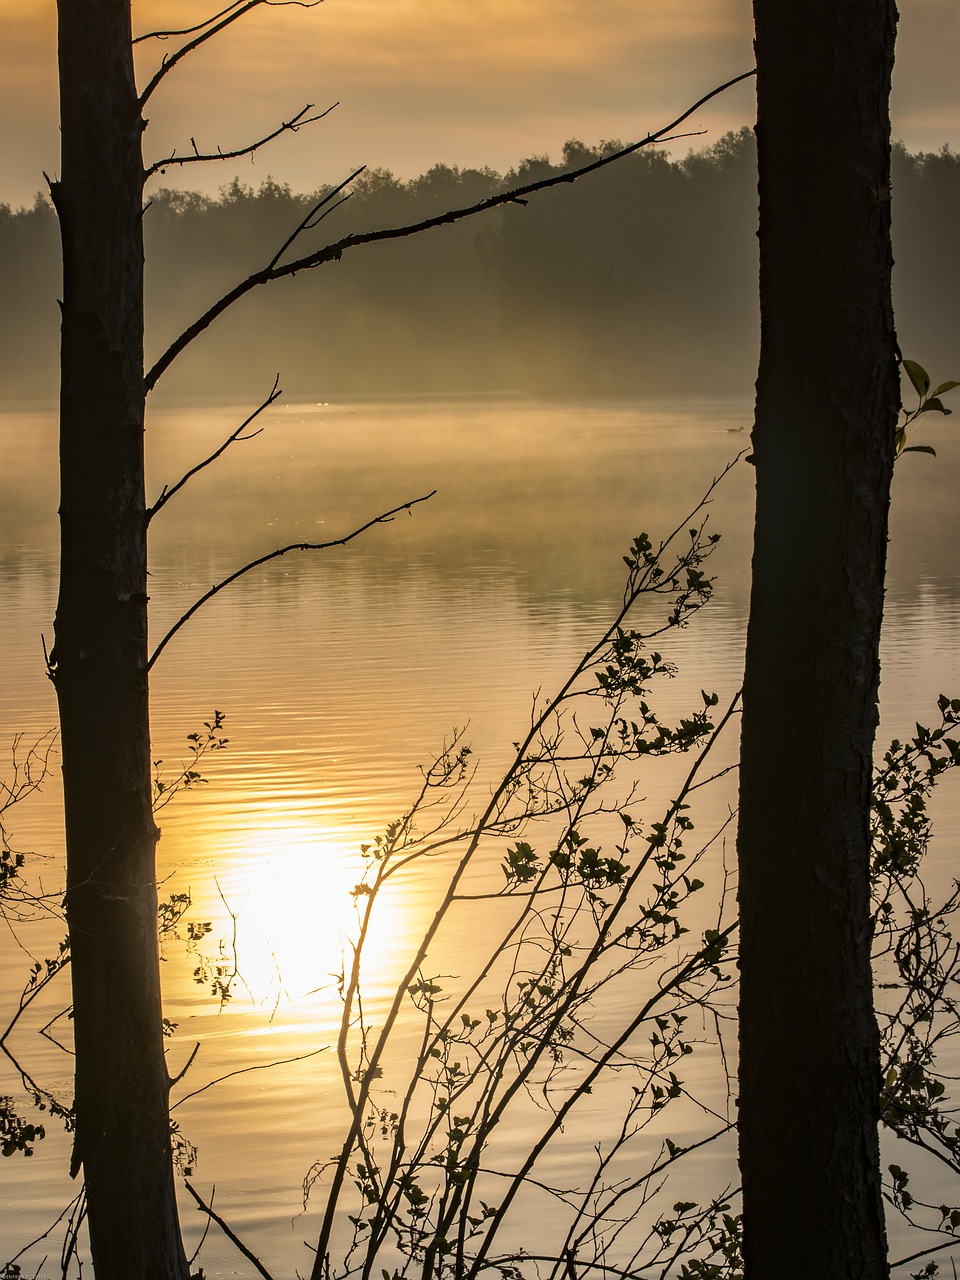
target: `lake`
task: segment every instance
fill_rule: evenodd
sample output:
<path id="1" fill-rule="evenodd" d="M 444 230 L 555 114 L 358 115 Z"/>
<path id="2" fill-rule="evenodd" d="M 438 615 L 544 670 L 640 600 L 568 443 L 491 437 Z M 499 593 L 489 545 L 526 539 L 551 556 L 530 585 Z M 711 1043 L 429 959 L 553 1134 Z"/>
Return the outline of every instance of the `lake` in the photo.
<path id="1" fill-rule="evenodd" d="M 623 592 L 623 553 L 641 530 L 658 540 L 686 518 L 713 479 L 748 443 L 751 409 L 746 402 L 551 403 L 493 400 L 275 405 L 258 420 L 262 434 L 232 447 L 171 500 L 151 526 L 151 632 L 155 644 L 211 585 L 274 547 L 341 538 L 379 513 L 437 490 L 434 497 L 341 548 L 289 554 L 245 576 L 201 609 L 158 658 L 153 680 L 153 745 L 162 778 L 172 779 L 191 758 L 187 738 L 220 710 L 229 746 L 202 758 L 203 784 L 174 798 L 159 814 L 161 897 L 189 895 L 189 906 L 165 946 L 164 981 L 173 1074 L 200 1048 L 174 1095 L 181 1134 L 198 1150 L 193 1181 L 276 1276 L 308 1270 L 323 1197 L 302 1206 L 303 1177 L 340 1145 L 345 1115 L 334 1045 L 342 1008 L 336 984 L 356 921 L 352 891 L 365 871 L 360 849 L 407 809 L 429 763 L 455 730 L 462 729 L 477 764 L 466 808 L 481 806 L 529 725 L 533 696 L 548 697 L 612 618 Z M 909 455 L 897 463 L 883 660 L 881 742 L 931 720 L 937 693 L 960 694 L 960 443 L 948 420 L 923 426 L 940 457 Z M 5 676 L 0 694 L 0 746 L 35 741 L 55 726 L 54 696 L 44 671 L 42 636 L 50 643 L 56 592 L 56 426 L 49 413 L 10 410 L 0 416 L 6 462 L 0 482 L 0 642 Z M 657 642 L 679 673 L 653 692 L 660 714 L 679 718 L 715 689 L 725 707 L 739 685 L 748 588 L 753 472 L 741 460 L 718 488 L 709 507 L 709 526 L 723 535 L 711 567 L 719 575 L 715 598 L 689 628 Z M 450 863 L 442 857 L 411 868 L 382 899 L 364 970 L 365 1015 L 375 1028 L 431 914 Z M 78 1189 L 65 1177 L 69 1140 L 50 1118 L 32 1159 L 4 1159 L 0 1264 L 49 1226 Z M 241 408 L 155 410 L 148 421 L 149 501 L 215 449 L 246 414 Z M 40 793 L 4 815 L 13 847 L 44 855 L 29 864 L 53 903 L 63 879 L 55 766 Z M 49 1036 L 35 1034 L 69 1002 L 66 974 L 32 1008 L 10 1041 L 24 1069 L 62 1102 L 70 1100 L 71 1059 Z M 497 906 L 479 897 L 436 939 L 429 973 L 463 985 L 497 927 Z M 13 1007 L 33 956 L 53 955 L 59 926 L 48 917 L 5 934 L 1 986 L 5 1009 Z M 566 1182 L 613 1120 L 600 1099 L 566 1127 L 559 1155 L 544 1155 L 538 1175 Z M 672 1183 L 666 1201 L 718 1194 L 735 1180 L 732 1145 L 726 1138 Z M 948 776 L 935 803 L 934 875 L 952 875 L 960 823 L 960 791 Z M 731 1108 L 718 1054 L 705 1042 L 685 1077 L 723 1122 Z M 637 816 L 652 821 L 673 795 L 682 762 L 663 761 L 641 777 Z M 213 1226 L 200 1258 L 207 1277 L 253 1275 L 251 1266 Z M 413 1022 L 401 1024 L 382 1082 L 387 1110 L 417 1052 Z M 736 794 L 729 776 L 698 801 L 695 816 L 704 839 L 728 816 Z M 544 1116 L 533 1098 L 500 1140 L 501 1165 L 517 1159 Z M 62 1226 L 20 1260 L 26 1274 L 54 1274 Z M 715 894 L 732 859 L 730 832 L 705 857 L 707 892 Z M 504 883 L 498 860 L 471 873 L 472 894 L 491 893 Z M 630 988 L 618 990 L 600 1017 L 606 1035 L 635 999 Z M 705 1116 L 688 1107 L 671 1129 L 692 1144 Z M 199 1241 L 204 1222 L 185 1198 L 182 1210 L 190 1248 Z M 24 1098 L 18 1074 L 4 1061 L 0 1092 Z M 736 757 L 735 723 L 716 758 L 723 765 Z M 695 928 L 707 924 L 716 897 L 691 911 Z M 535 1205 L 526 1218 L 550 1227 L 552 1210 Z M 535 1252 L 521 1223 L 511 1236 Z M 946 1186 L 933 1193 L 957 1203 L 960 1192 Z"/>

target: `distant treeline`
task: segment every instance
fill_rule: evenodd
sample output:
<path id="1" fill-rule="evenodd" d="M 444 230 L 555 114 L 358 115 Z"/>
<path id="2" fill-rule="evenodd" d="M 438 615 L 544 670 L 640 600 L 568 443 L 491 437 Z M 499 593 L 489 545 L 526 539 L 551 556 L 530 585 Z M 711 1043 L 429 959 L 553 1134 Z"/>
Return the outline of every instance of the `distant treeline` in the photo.
<path id="1" fill-rule="evenodd" d="M 512 392 L 566 396 L 744 393 L 754 378 L 758 332 L 755 158 L 752 133 L 746 129 L 677 161 L 651 148 L 581 181 L 423 236 L 358 249 L 316 271 L 253 292 L 194 345 L 164 378 L 163 392 L 179 398 L 249 399 L 265 392 L 278 370 L 288 399 L 320 400 L 344 395 Z M 214 199 L 189 191 L 161 190 L 146 208 L 148 361 L 219 294 L 270 258 L 315 199 L 268 180 L 256 190 L 235 182 Z M 901 146 L 894 155 L 895 293 L 901 346 L 940 379 L 960 375 L 960 157 L 949 151 L 911 156 Z M 32 209 L 0 207 L 0 398 L 55 398 L 60 254 L 55 215 L 40 196 Z M 506 174 L 440 166 L 406 183 L 379 169 L 356 180 L 351 198 L 310 234 L 313 247 L 353 231 L 412 222 L 548 175 L 577 167 L 620 147 L 616 141 L 592 147 L 570 140 L 558 165 L 536 156 Z"/>

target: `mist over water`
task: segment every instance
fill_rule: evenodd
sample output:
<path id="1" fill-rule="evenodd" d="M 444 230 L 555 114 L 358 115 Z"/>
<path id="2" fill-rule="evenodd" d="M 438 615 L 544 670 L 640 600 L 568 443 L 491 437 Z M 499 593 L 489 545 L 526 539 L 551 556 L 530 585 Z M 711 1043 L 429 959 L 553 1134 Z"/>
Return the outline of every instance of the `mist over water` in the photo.
<path id="1" fill-rule="evenodd" d="M 151 631 L 154 645 L 210 586 L 255 557 L 293 542 L 330 542 L 390 508 L 437 490 L 434 497 L 344 548 L 291 554 L 246 576 L 203 608 L 165 650 L 153 673 L 153 753 L 164 778 L 191 761 L 187 736 L 222 711 L 229 747 L 203 759 L 204 784 L 160 811 L 160 896 L 187 895 L 190 903 L 162 966 L 174 1073 L 201 1047 L 175 1099 L 183 1138 L 198 1147 L 197 1185 L 217 1185 L 217 1206 L 277 1272 L 286 1274 L 315 1229 L 315 1211 L 300 1217 L 304 1174 L 338 1147 L 345 1113 L 332 1045 L 339 1013 L 336 978 L 356 922 L 351 891 L 363 870 L 359 850 L 408 806 L 426 764 L 458 728 L 474 746 L 479 804 L 528 724 L 534 693 L 551 691 L 607 623 L 623 592 L 623 551 L 641 530 L 661 539 L 696 505 L 711 479 L 748 445 L 757 341 L 754 155 L 746 131 L 680 161 L 647 151 L 581 183 L 416 240 L 366 248 L 312 274 L 253 294 L 180 359 L 147 405 L 148 502 L 219 445 L 280 376 L 287 395 L 256 422 L 264 430 L 197 475 L 151 525 Z M 51 731 L 57 711 L 42 662 L 57 598 L 56 422 L 57 348 L 58 241 L 53 211 L 41 201 L 32 210 L 0 210 L 0 385 L 10 408 L 0 415 L 4 466 L 0 471 L 0 747 Z M 960 694 L 960 443 L 951 421 L 926 417 L 914 438 L 937 446 L 938 460 L 909 455 L 897 463 L 884 646 L 882 742 L 931 714 L 937 693 Z M 217 296 L 272 256 L 312 199 L 267 181 L 257 191 L 233 184 L 217 199 L 161 190 L 147 209 L 148 362 Z M 958 375 L 960 159 L 949 153 L 921 157 L 895 154 L 896 301 L 901 345 L 939 380 Z M 721 536 L 716 597 L 702 617 L 662 645 L 679 674 L 656 691 L 658 710 L 679 717 L 715 689 L 724 705 L 739 685 L 748 591 L 753 475 L 742 460 L 715 493 L 708 519 Z M 416 221 L 592 159 L 617 145 L 569 142 L 559 164 L 531 157 L 507 175 L 439 167 L 406 184 L 379 170 L 362 176 L 349 202 L 322 224 L 317 245 L 357 230 Z M 34 1158 L 4 1160 L 0 1261 L 47 1227 L 76 1189 L 66 1179 L 68 1139 L 50 1117 Z M 368 1009 L 375 1021 L 436 901 L 442 866 L 403 880 L 382 910 L 366 976 Z M 44 856 L 30 865 L 55 904 L 62 881 L 62 836 L 55 761 L 43 793 L 12 813 L 12 845 Z M 70 1055 L 35 1032 L 67 1002 L 66 983 L 18 1031 L 17 1050 L 46 1089 L 70 1102 Z M 11 1008 L 33 956 L 51 955 L 62 930 L 52 918 L 0 940 L 0 999 Z M 492 925 L 479 915 L 437 942 L 437 969 L 462 977 Z M 947 876 L 960 830 L 960 798 L 949 778 L 935 804 L 934 875 Z M 735 1178 L 730 1144 L 706 1152 L 677 1193 L 710 1195 Z M 544 1168 L 558 1178 L 571 1151 L 588 1154 L 605 1117 L 599 1102 Z M 690 1075 L 721 1115 L 730 1107 L 718 1061 L 707 1051 L 691 1060 Z M 731 779 L 703 800 L 695 817 L 705 837 L 728 817 L 736 795 Z M 669 800 L 678 775 L 668 767 L 643 775 L 645 817 Z M 207 1276 L 237 1274 L 232 1246 L 211 1238 L 202 1255 Z M 507 1163 L 522 1149 L 537 1119 L 533 1109 L 502 1150 Z M 0 1091 L 31 1105 L 15 1069 L 1 1062 Z M 395 1087 L 412 1047 L 402 1034 L 384 1087 Z M 712 892 L 733 858 L 720 841 L 711 857 Z M 685 1113 L 672 1132 L 696 1136 L 696 1117 Z M 245 1071 L 195 1098 L 185 1096 L 234 1071 Z M 805 694 L 802 670 L 783 705 Z"/>
<path id="2" fill-rule="evenodd" d="M 543 397 L 746 395 L 755 375 L 758 334 L 755 158 L 752 134 L 746 129 L 679 160 L 655 150 L 643 151 L 579 182 L 415 238 L 362 247 L 317 270 L 253 291 L 178 360 L 154 394 L 170 403 L 256 402 L 266 394 L 277 372 L 290 401 L 321 401 L 347 396 L 525 394 Z M 257 190 L 234 183 L 214 200 L 189 191 L 159 190 L 145 212 L 148 364 L 202 311 L 238 281 L 265 264 L 298 224 L 315 198 L 266 180 Z M 896 149 L 893 173 L 895 300 L 901 347 L 938 376 L 952 376 L 960 337 L 960 255 L 955 230 L 960 210 L 960 159 L 948 151 L 918 157 Z M 5 398 L 53 403 L 57 385 L 59 245 L 54 211 L 41 200 L 33 210 L 0 209 L 0 383 Z M 532 156 L 507 174 L 439 166 L 406 183 L 379 169 L 360 176 L 349 199 L 297 245 L 304 253 L 358 231 L 408 224 L 591 161 L 619 144 L 569 141 L 558 163 Z"/>
<path id="3" fill-rule="evenodd" d="M 299 1217 L 304 1173 L 338 1146 L 344 1115 L 331 1045 L 339 1010 L 335 977 L 352 924 L 350 891 L 361 867 L 358 850 L 409 804 L 424 765 L 456 726 L 464 726 L 478 761 L 477 796 L 483 796 L 529 721 L 532 694 L 553 688 L 609 619 L 622 594 L 622 552 L 641 529 L 658 538 L 681 522 L 714 476 L 748 443 L 749 401 L 484 399 L 279 404 L 262 416 L 263 435 L 233 447 L 170 502 L 151 527 L 153 643 L 213 582 L 275 546 L 340 537 L 381 511 L 436 489 L 436 497 L 343 549 L 291 555 L 248 575 L 206 607 L 169 645 L 154 669 L 153 754 L 169 772 L 190 756 L 186 739 L 216 708 L 226 713 L 227 749 L 203 761 L 207 784 L 161 811 L 160 894 L 188 893 L 192 902 L 162 966 L 169 1017 L 179 1025 L 169 1048 L 174 1072 L 202 1045 L 177 1099 L 228 1072 L 319 1051 L 296 1063 L 234 1077 L 176 1110 L 184 1137 L 198 1146 L 197 1186 L 217 1185 L 217 1206 L 277 1272 L 288 1271 L 315 1229 L 315 1212 Z M 948 419 L 922 425 L 939 458 L 908 455 L 897 464 L 883 673 L 884 740 L 929 715 L 937 693 L 958 691 L 960 541 L 954 529 L 960 445 Z M 0 480 L 0 633 L 6 676 L 0 696 L 0 739 L 40 734 L 56 720 L 39 637 L 49 633 L 56 592 L 55 422 L 49 413 L 6 413 L 0 420 L 8 467 Z M 699 704 L 701 687 L 729 700 L 740 681 L 752 514 L 752 471 L 741 461 L 717 491 L 708 519 L 721 536 L 716 599 L 688 630 L 661 642 L 679 672 L 654 694 L 664 715 L 679 715 Z M 75 1190 L 65 1177 L 67 1139 L 47 1117 L 48 1135 L 30 1161 L 4 1160 L 3 1254 L 45 1228 Z M 220 407 L 198 410 L 152 408 L 148 426 L 149 500 L 225 439 L 245 413 Z M 369 1011 L 374 1020 L 436 898 L 439 868 L 404 880 L 387 903 L 369 963 Z M 61 882 L 56 775 L 10 825 L 14 846 L 51 854 L 40 870 L 48 889 Z M 70 1058 L 34 1032 L 67 998 L 60 991 L 18 1036 L 18 1048 L 47 1087 L 70 1099 Z M 948 868 L 960 826 L 960 798 L 948 777 L 936 810 L 939 868 Z M 464 974 L 473 954 L 464 939 L 490 933 L 476 916 L 468 929 L 438 942 L 437 972 Z M 709 1195 L 734 1177 L 730 1146 L 706 1155 L 686 1183 Z M 707 1051 L 691 1060 L 691 1076 L 722 1111 L 727 1104 L 721 1076 Z M 8 937 L 3 944 L 4 1008 L 19 990 L 28 961 Z M 735 801 L 731 782 L 697 808 L 698 829 L 706 836 Z M 658 768 L 644 775 L 645 817 L 669 799 L 676 775 Z M 203 1259 L 208 1276 L 234 1274 L 238 1261 L 227 1242 L 210 1238 Z M 219 956 L 238 973 L 222 1008 L 203 964 Z M 570 1132 L 571 1150 L 589 1151 L 603 1114 L 599 1109 Z M 42 956 L 59 935 L 52 923 L 22 936 Z M 4 1063 L 0 1091 L 23 1096 L 16 1074 Z M 409 1047 L 402 1037 L 387 1086 L 399 1079 Z M 709 875 L 715 887 L 724 855 L 719 845 Z M 510 1135 L 504 1158 L 525 1141 L 520 1129 Z M 695 1132 L 691 1117 L 676 1120 L 673 1132 Z M 803 696 L 803 671 L 784 700 Z"/>

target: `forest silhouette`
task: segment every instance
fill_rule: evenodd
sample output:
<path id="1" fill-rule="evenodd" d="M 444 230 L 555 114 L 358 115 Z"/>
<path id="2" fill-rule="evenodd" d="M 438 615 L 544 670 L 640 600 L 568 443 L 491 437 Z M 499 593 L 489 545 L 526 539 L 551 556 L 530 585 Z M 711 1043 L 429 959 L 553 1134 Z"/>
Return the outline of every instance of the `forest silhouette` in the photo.
<path id="1" fill-rule="evenodd" d="M 547 397 L 742 395 L 754 382 L 758 343 L 755 143 L 747 128 L 678 160 L 652 149 L 639 152 L 571 188 L 565 186 L 410 242 L 378 243 L 303 280 L 290 280 L 243 300 L 182 358 L 163 391 L 164 399 L 200 401 L 258 398 L 278 370 L 288 400 L 320 400 L 349 396 L 519 393 Z M 192 191 L 160 189 L 145 211 L 148 364 L 179 331 L 239 278 L 267 261 L 325 189 L 302 195 L 268 178 L 256 189 L 234 180 L 215 199 Z M 955 232 L 960 206 L 960 157 L 945 147 L 937 153 L 911 154 L 900 144 L 893 156 L 894 286 L 900 344 L 932 369 L 953 368 L 959 335 L 960 249 Z M 0 379 L 6 401 L 54 402 L 57 386 L 59 250 L 56 214 L 40 194 L 31 209 L 0 208 Z M 581 165 L 621 147 L 617 140 L 590 146 L 571 139 L 555 165 L 545 157 L 529 157 L 509 173 L 441 166 L 406 182 L 383 170 L 365 171 L 351 186 L 352 195 L 312 232 L 317 246 L 351 232 L 412 222 Z"/>

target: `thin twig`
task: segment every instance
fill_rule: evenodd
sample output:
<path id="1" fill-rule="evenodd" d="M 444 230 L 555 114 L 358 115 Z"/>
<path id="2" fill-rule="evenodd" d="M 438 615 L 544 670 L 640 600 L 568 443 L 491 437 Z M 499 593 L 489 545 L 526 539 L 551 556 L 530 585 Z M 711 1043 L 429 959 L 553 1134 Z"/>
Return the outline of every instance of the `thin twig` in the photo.
<path id="1" fill-rule="evenodd" d="M 352 1008 L 359 995 L 360 957 L 364 934 L 362 929 L 348 978 L 346 974 L 342 993 L 343 1007 L 338 1047 L 343 1083 L 354 1116 L 339 1156 L 333 1163 L 333 1174 L 318 1238 L 311 1280 L 323 1280 L 326 1254 L 338 1202 L 352 1151 L 358 1143 L 363 1146 L 362 1117 L 370 1096 L 370 1082 L 378 1077 L 381 1061 L 404 998 L 412 983 L 422 977 L 421 966 L 450 904 L 456 899 L 459 885 L 490 822 L 499 823 L 503 807 L 528 775 L 527 764 L 535 764 L 541 757 L 528 755 L 532 745 L 561 707 L 572 698 L 583 674 L 590 669 L 619 631 L 627 614 L 641 593 L 658 589 L 650 562 L 644 568 L 638 564 L 631 578 L 632 586 L 620 610 L 599 641 L 587 650 L 560 688 L 541 709 L 534 708 L 531 726 L 521 743 L 516 743 L 514 761 L 492 792 L 483 813 L 468 836 L 464 852 L 458 856 L 443 897 L 385 1011 L 372 1051 L 364 1045 L 364 1069 L 355 1095 L 352 1086 L 353 1075 L 346 1057 L 346 1042 L 353 1023 Z M 550 1016 L 549 1025 L 529 1037 L 537 1044 L 526 1052 L 524 1065 L 495 1108 L 490 1098 L 477 1134 L 488 1135 L 519 1088 L 524 1088 L 535 1063 L 540 1059 L 562 1015 L 563 1010 Z M 522 1171 L 525 1176 L 574 1103 L 615 1056 L 635 1029 L 650 1013 L 646 1008 L 600 1059 L 579 1088 L 554 1115 L 553 1121 Z M 608 933 L 624 903 L 630 887 L 658 847 L 650 839 L 648 850 L 629 878 L 617 906 L 613 907 L 585 966 L 590 968 L 598 946 L 603 951 Z M 661 985 L 648 1003 L 651 1009 L 661 998 L 681 988 L 684 981 L 695 974 L 702 952 L 698 952 L 678 967 L 670 979 Z M 582 995 L 586 999 L 590 993 L 581 991 L 585 970 L 583 965 L 568 986 L 563 1007 L 570 1008 Z M 711 746 L 733 713 L 733 706 L 718 724 L 684 784 L 689 787 Z M 464 1168 L 477 1168 L 482 1137 L 476 1137 L 473 1150 L 462 1154 Z M 525 1019 L 511 1029 L 507 1051 L 528 1032 Z M 493 1216 L 495 1231 L 517 1189 L 513 1183 L 505 1201 Z M 674 569 L 663 576 L 668 580 L 679 577 L 687 556 L 679 554 Z M 722 477 L 717 477 L 688 520 L 701 510 Z M 664 826 L 682 809 L 683 791 L 668 812 Z M 447 1238 L 448 1221 L 437 1224 L 437 1238 Z M 655 563 L 660 560 L 676 533 L 661 544 Z M 718 932 L 717 942 L 725 943 L 733 926 Z M 489 1234 L 475 1264 L 481 1263 L 491 1238 Z M 364 917 L 364 930 L 372 907 L 373 887 Z M 704 544 L 699 550 L 700 559 L 709 554 L 712 544 Z M 443 1114 L 453 1103 L 453 1093 L 449 1093 Z M 393 835 L 379 857 L 386 858 Z M 414 1164 L 423 1150 L 422 1139 L 418 1154 L 412 1158 Z M 361 1014 L 356 1021 L 365 1035 Z M 445 1027 L 456 1014 L 455 1010 L 444 1022 Z M 378 869 L 378 884 L 382 881 L 382 867 Z M 426 1012 L 429 1019 L 433 1019 L 432 1006 Z M 434 1046 L 442 1032 L 434 1032 Z M 403 1124 L 405 1105 L 398 1120 Z M 371 1225 L 371 1239 L 378 1227 Z M 503 1064 L 497 1064 L 494 1069 L 499 1073 Z M 569 817 L 570 823 L 576 819 L 576 812 Z M 368 1271 L 371 1257 L 368 1249 Z"/>
<path id="2" fill-rule="evenodd" d="M 307 113 L 314 107 L 312 103 L 306 105 L 288 121 L 283 121 L 277 128 L 253 142 L 242 147 L 223 152 L 219 147 L 215 152 L 200 152 L 194 139 L 190 138 L 194 154 L 179 156 L 174 153 L 150 165 L 144 170 L 143 181 L 147 181 L 156 173 L 165 171 L 167 167 L 234 159 L 252 154 L 285 133 L 290 132 L 294 133 L 304 126 L 319 121 L 332 112 L 339 103 L 335 103 L 317 114 L 307 117 Z"/>
<path id="3" fill-rule="evenodd" d="M 321 551 L 345 545 L 376 525 L 391 522 L 396 515 L 430 499 L 437 491 L 433 490 L 428 494 L 400 505 L 371 519 L 344 537 L 319 544 L 305 543 L 290 544 L 266 554 L 246 564 L 212 587 L 189 608 L 170 629 L 157 646 L 147 665 L 147 670 L 151 669 L 163 650 L 176 634 L 194 615 L 200 608 L 227 587 L 252 570 L 290 552 L 307 551 Z"/>
<path id="4" fill-rule="evenodd" d="M 571 183 L 588 174 L 599 170 L 645 147 L 661 141 L 699 108 L 729 88 L 753 76 L 755 70 L 734 77 L 703 96 L 668 125 L 648 135 L 640 141 L 578 169 L 514 189 L 465 208 L 451 211 L 410 225 L 351 235 L 301 258 L 283 265 L 267 266 L 247 277 L 216 302 L 174 340 L 145 376 L 145 389 L 148 393 L 178 355 L 232 305 L 256 287 L 340 259 L 349 250 L 365 244 L 401 238 L 457 222 L 465 218 L 508 204 L 523 203 L 525 196 L 564 183 Z"/>
<path id="5" fill-rule="evenodd" d="M 28 986 L 21 992 L 16 1011 L 6 1027 L 0 1034 L 0 1048 L 4 1047 L 7 1039 L 15 1027 L 20 1018 L 33 1002 L 70 962 L 71 958 L 69 952 L 64 949 L 51 963 L 53 967 L 41 976 L 38 971 L 35 975 L 36 980 L 33 986 Z"/>
<path id="6" fill-rule="evenodd" d="M 161 29 L 148 32 L 134 37 L 131 43 L 135 45 L 152 39 L 163 40 L 175 37 L 189 35 L 201 31 L 232 11 L 241 8 L 252 7 L 243 0 L 233 0 L 233 2 L 221 10 L 191 27 L 186 28 L 165 30 Z M 255 3 L 262 3 L 264 0 L 255 0 Z"/>
<path id="7" fill-rule="evenodd" d="M 960 1239 L 953 1237 L 952 1238 L 940 1244 L 899 1259 L 889 1263 L 890 1269 L 906 1265 L 919 1259 L 951 1247 L 960 1248 Z"/>
<path id="8" fill-rule="evenodd" d="M 496 1211 L 492 1214 L 489 1227 L 471 1268 L 470 1275 L 475 1276 L 484 1263 L 491 1242 L 530 1170 L 555 1133 L 563 1127 L 566 1118 L 584 1092 L 589 1093 L 594 1083 L 616 1053 L 651 1015 L 663 997 L 679 989 L 684 981 L 702 966 L 703 949 L 688 957 L 669 980 L 660 984 L 655 992 L 645 1001 L 626 1027 L 615 1037 L 608 1052 L 603 1054 L 575 1091 L 569 1095 L 559 1107 L 555 1115 L 528 1152 Z M 717 940 L 725 945 L 737 928 L 737 922 L 733 922 L 721 931 Z"/>
<path id="9" fill-rule="evenodd" d="M 199 1095 L 231 1078 L 252 1072 L 300 1062 L 316 1056 L 327 1051 L 326 1046 L 312 1051 L 285 1059 L 277 1060 L 263 1064 L 256 1064 L 229 1072 L 220 1076 L 181 1098 L 169 1108 L 171 1112 Z M 176 1083 L 185 1073 L 181 1072 L 172 1083 Z M 193 1052 L 190 1061 L 192 1061 L 196 1051 Z"/>
<path id="10" fill-rule="evenodd" d="M 286 251 L 303 232 L 313 229 L 332 210 L 328 210 L 319 218 L 315 218 L 321 209 L 365 171 L 366 166 L 361 166 L 313 205 L 307 214 L 296 228 L 284 242 L 275 254 L 268 265 L 270 269 L 275 268 Z M 339 201 L 334 207 L 338 207 L 344 201 Z"/>
<path id="11" fill-rule="evenodd" d="M 199 1256 L 206 1239 L 211 1223 L 214 1220 L 208 1215 L 199 1243 L 188 1261 L 188 1265 L 191 1269 Z M 211 1208 L 215 1197 L 216 1188 L 215 1184 L 211 1187 L 210 1202 Z"/>
<path id="12" fill-rule="evenodd" d="M 177 66 L 182 59 L 237 20 L 264 3 L 272 7 L 296 7 L 309 8 L 316 7 L 323 0 L 236 0 L 232 4 L 195 26 L 181 30 L 155 31 L 133 38 L 134 45 L 150 39 L 164 39 L 201 32 L 197 37 L 164 59 L 140 96 L 138 106 L 141 111 L 165 76 Z"/>
<path id="13" fill-rule="evenodd" d="M 217 1224 L 242 1255 L 250 1262 L 265 1280 L 273 1280 L 271 1274 L 264 1266 L 256 1256 L 239 1238 L 219 1214 L 209 1205 L 204 1202 L 189 1180 L 185 1180 L 184 1184 L 188 1192 L 194 1199 L 202 1211 Z"/>
<path id="14" fill-rule="evenodd" d="M 84 1191 L 82 1189 L 79 1194 L 72 1200 L 68 1204 L 46 1230 L 22 1247 L 18 1252 L 5 1262 L 3 1269 L 4 1273 L 17 1274 L 11 1270 L 13 1265 L 26 1253 L 37 1244 L 46 1239 L 67 1215 L 72 1213 L 84 1195 Z"/>
<path id="15" fill-rule="evenodd" d="M 211 455 L 190 469 L 171 487 L 164 486 L 155 504 L 145 512 L 145 519 L 148 526 L 152 519 L 167 502 L 196 474 L 219 458 L 233 442 L 239 440 L 246 441 L 254 438 L 262 432 L 263 427 L 247 436 L 242 435 L 243 431 L 266 409 L 282 395 L 282 390 L 279 386 L 279 374 L 277 374 L 270 394 L 227 438 Z"/>
<path id="16" fill-rule="evenodd" d="M 189 1055 L 183 1068 L 173 1077 L 169 1081 L 171 1089 L 183 1079 L 189 1070 L 200 1051 L 201 1045 L 198 1040 L 195 1044 Z"/>
<path id="17" fill-rule="evenodd" d="M 74 1203 L 61 1253 L 61 1272 L 62 1280 L 67 1280 L 71 1258 L 76 1254 L 80 1229 L 86 1214 L 87 1205 L 85 1188 Z"/>

